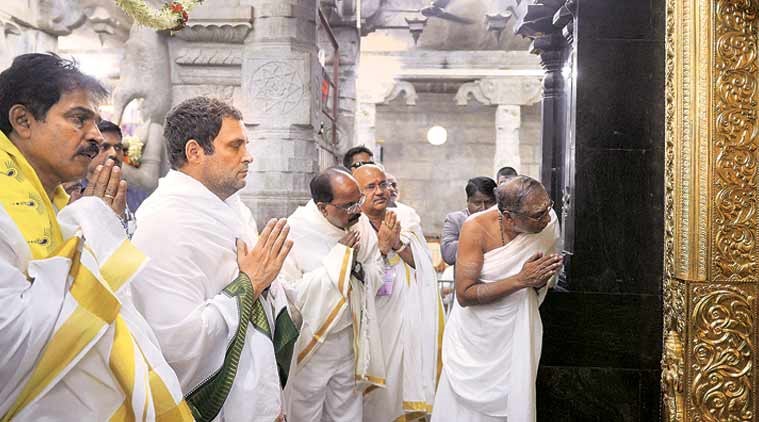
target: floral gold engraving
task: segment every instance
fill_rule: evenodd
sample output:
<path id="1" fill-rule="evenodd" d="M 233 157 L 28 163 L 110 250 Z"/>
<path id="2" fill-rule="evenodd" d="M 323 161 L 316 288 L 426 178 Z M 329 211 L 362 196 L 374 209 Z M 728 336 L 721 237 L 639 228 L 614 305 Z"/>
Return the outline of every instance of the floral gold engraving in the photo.
<path id="1" fill-rule="evenodd" d="M 714 158 L 713 197 L 713 256 L 712 279 L 719 281 L 751 281 L 758 272 L 757 228 L 758 175 L 757 150 L 759 146 L 757 118 L 757 42 L 759 9 L 755 0 L 721 0 L 716 2 L 715 20 L 714 73 L 714 126 L 712 152 Z"/>
<path id="2" fill-rule="evenodd" d="M 690 389 L 691 406 L 693 410 L 692 421 L 752 421 L 754 416 L 754 398 L 752 393 L 753 363 L 753 322 L 755 309 L 754 304 L 755 300 L 748 290 L 734 285 L 697 285 L 692 289 L 691 328 L 691 335 L 688 358 L 692 375 Z"/>

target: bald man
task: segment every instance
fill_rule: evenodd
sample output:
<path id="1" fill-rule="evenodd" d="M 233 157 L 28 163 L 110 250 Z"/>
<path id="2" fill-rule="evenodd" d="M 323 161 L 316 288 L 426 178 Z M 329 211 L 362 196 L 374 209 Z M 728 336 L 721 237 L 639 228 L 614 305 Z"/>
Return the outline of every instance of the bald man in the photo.
<path id="1" fill-rule="evenodd" d="M 398 420 L 413 420 L 431 413 L 437 377 L 439 373 L 439 353 L 440 341 L 438 334 L 442 334 L 443 316 L 432 259 L 417 217 L 399 208 L 388 210 L 388 184 L 385 172 L 376 165 L 364 165 L 352 171 L 366 199 L 362 207 L 363 214 L 358 224 L 369 228 L 370 244 L 376 244 L 383 263 L 382 286 L 377 293 L 376 302 L 386 369 L 385 388 L 369 391 L 364 397 L 364 422 L 384 422 Z"/>
<path id="2" fill-rule="evenodd" d="M 385 376 L 378 325 L 374 303 L 375 294 L 381 283 L 382 265 L 376 246 L 369 245 L 370 234 L 355 225 L 359 219 L 364 198 L 355 179 L 345 170 L 331 168 L 315 177 L 310 183 L 311 199 L 305 207 L 300 207 L 289 217 L 290 237 L 294 245 L 279 276 L 296 292 L 295 304 L 301 315 L 300 336 L 296 343 L 290 366 L 290 373 L 285 390 L 286 413 L 289 420 L 301 422 L 316 422 L 323 421 L 348 422 L 361 421 L 363 409 L 362 392 L 371 386 L 381 386 Z"/>
<path id="3" fill-rule="evenodd" d="M 472 215 L 463 224 L 458 249 L 455 280 L 457 301 L 452 309 L 445 332 L 443 372 L 438 388 L 432 422 L 462 421 L 481 422 L 528 422 L 536 420 L 535 403 L 535 384 L 542 343 L 542 326 L 538 307 L 561 267 L 562 259 L 559 250 L 559 227 L 550 198 L 541 183 L 526 176 L 516 176 L 495 189 L 497 206 Z"/>

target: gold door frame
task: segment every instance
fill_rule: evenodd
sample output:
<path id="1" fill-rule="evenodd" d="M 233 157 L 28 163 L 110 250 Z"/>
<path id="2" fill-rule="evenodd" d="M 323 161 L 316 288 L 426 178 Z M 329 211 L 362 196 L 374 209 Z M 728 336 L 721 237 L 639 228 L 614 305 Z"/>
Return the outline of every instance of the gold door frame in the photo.
<path id="1" fill-rule="evenodd" d="M 757 378 L 754 367 L 757 362 L 757 291 L 759 280 L 759 102 L 759 79 L 758 54 L 759 0 L 666 0 L 665 155 L 665 228 L 663 298 L 664 351 L 662 361 L 663 419 L 670 421 L 759 421 Z"/>

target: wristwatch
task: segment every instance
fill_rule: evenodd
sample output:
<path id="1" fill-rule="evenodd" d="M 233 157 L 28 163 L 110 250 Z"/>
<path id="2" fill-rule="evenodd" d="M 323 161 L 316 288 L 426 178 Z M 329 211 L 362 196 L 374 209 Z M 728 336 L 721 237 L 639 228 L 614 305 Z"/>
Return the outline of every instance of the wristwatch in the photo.
<path id="1" fill-rule="evenodd" d="M 396 249 L 392 249 L 395 250 L 393 251 L 399 254 L 409 245 L 406 243 L 401 242 L 401 244 L 400 248 Z"/>

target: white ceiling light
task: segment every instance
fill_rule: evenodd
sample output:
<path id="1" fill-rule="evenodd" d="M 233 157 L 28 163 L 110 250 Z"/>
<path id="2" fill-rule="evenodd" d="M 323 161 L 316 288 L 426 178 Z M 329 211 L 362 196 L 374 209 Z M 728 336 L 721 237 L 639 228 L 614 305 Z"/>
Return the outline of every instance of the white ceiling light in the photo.
<path id="1" fill-rule="evenodd" d="M 430 144 L 438 146 L 444 144 L 447 140 L 447 131 L 444 127 L 436 125 L 430 128 L 427 133 L 427 139 Z"/>

